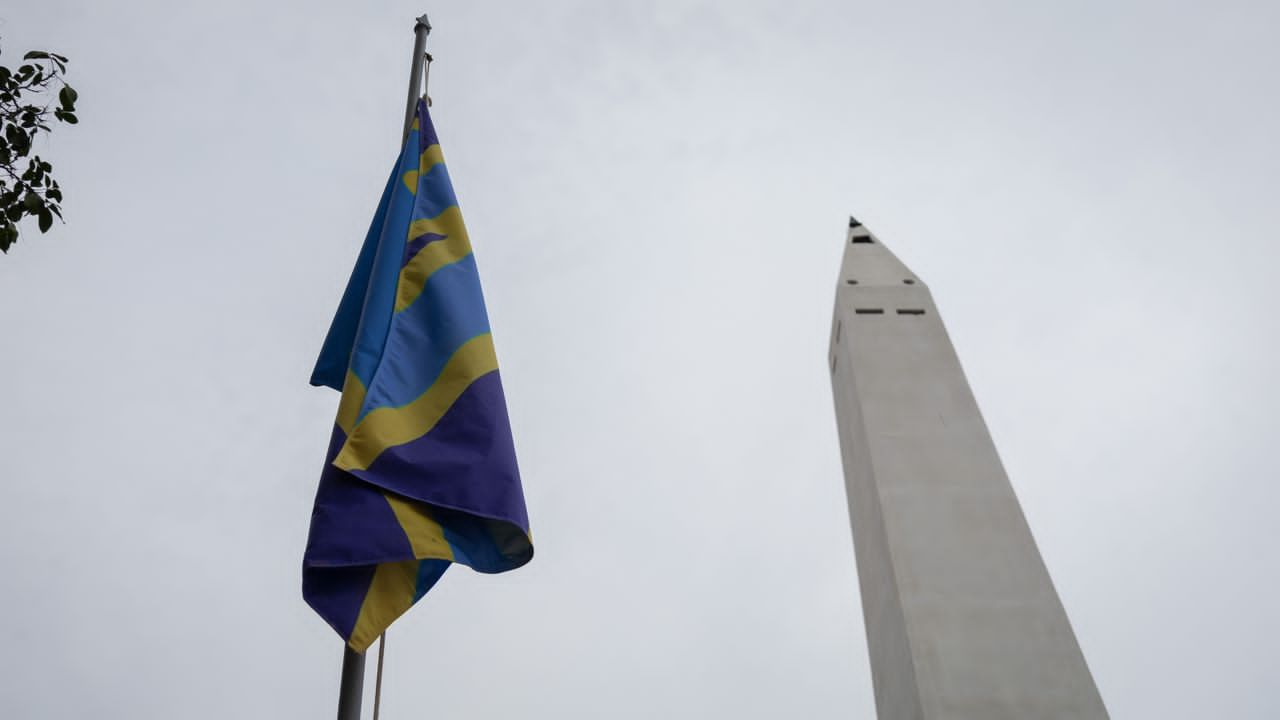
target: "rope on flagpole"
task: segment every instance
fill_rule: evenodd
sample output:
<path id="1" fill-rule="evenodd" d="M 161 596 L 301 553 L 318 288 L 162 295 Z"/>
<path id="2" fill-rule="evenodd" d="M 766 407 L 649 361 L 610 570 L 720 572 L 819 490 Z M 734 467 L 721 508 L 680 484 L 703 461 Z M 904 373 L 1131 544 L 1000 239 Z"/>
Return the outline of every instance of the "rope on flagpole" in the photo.
<path id="1" fill-rule="evenodd" d="M 431 99 L 429 93 L 429 78 L 430 66 L 434 59 L 430 53 L 424 53 L 424 57 L 425 61 L 424 66 L 423 96 L 428 107 L 432 105 Z"/>
<path id="2" fill-rule="evenodd" d="M 373 720 L 378 720 L 380 711 L 380 701 L 383 671 L 386 632 L 385 631 L 380 635 L 377 667 L 375 681 L 375 692 L 373 708 Z"/>

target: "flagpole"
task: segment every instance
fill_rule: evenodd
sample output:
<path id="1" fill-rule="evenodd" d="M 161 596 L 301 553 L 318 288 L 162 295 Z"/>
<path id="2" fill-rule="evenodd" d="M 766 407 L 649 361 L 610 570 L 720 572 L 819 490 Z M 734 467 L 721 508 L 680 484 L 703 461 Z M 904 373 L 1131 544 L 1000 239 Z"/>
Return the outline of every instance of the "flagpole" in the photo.
<path id="1" fill-rule="evenodd" d="M 364 675 L 365 655 L 352 650 L 348 644 L 344 651 L 339 694 L 337 720 L 360 720 Z M 422 96 L 422 77 L 427 39 L 431 29 L 427 14 L 423 15 L 416 19 L 414 30 L 415 37 L 406 107 L 402 142 L 408 138 L 416 110 L 417 101 Z"/>
<path id="2" fill-rule="evenodd" d="M 359 720 L 360 716 L 364 674 L 365 656 L 353 650 L 348 646 L 344 646 L 344 655 L 342 667 L 337 720 Z"/>
<path id="3" fill-rule="evenodd" d="M 408 92 L 402 142 L 409 137 L 418 99 L 422 96 L 422 74 L 424 57 L 426 49 L 427 38 L 432 28 L 425 13 L 416 20 L 415 29 L 415 39 Z"/>

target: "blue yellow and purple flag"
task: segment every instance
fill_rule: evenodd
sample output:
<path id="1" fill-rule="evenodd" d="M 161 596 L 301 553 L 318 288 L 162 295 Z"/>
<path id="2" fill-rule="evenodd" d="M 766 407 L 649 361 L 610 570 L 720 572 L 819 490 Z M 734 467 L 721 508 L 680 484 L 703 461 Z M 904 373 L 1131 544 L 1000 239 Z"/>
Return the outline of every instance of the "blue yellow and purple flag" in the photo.
<path id="1" fill-rule="evenodd" d="M 341 400 L 314 506 L 303 566 L 303 598 L 359 653 L 437 582 L 451 563 L 459 563 L 489 574 L 518 568 L 531 560 L 533 549 L 502 386 L 474 257 L 426 104 L 419 101 L 413 126 L 389 179 L 311 378 L 311 384 L 341 390 Z"/>

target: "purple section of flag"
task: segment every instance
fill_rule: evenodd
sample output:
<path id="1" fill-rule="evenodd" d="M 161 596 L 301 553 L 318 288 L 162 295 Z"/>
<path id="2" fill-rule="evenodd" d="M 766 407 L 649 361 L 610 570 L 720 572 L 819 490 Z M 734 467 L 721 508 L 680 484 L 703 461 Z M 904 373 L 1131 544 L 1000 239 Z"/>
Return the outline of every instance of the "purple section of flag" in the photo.
<path id="1" fill-rule="evenodd" d="M 510 523 L 527 532 L 529 527 L 500 377 L 496 370 L 474 381 L 452 406 L 430 432 L 416 440 L 384 450 L 367 470 L 354 472 L 356 476 L 401 495 L 438 506 Z"/>
<path id="2" fill-rule="evenodd" d="M 429 146 L 440 144 L 425 101 L 419 99 L 417 107 L 417 112 L 419 119 L 420 130 L 419 137 L 419 152 L 425 151 Z"/>
<path id="3" fill-rule="evenodd" d="M 402 266 L 406 265 L 424 248 L 429 244 L 433 242 L 445 239 L 447 236 L 434 233 L 426 233 L 410 240 L 406 243 L 405 254 Z"/>
<path id="4" fill-rule="evenodd" d="M 381 491 L 334 467 L 331 463 L 347 437 L 340 428 L 334 427 L 315 501 L 303 567 L 303 593 L 305 601 L 345 638 L 350 636 L 374 573 L 377 563 L 413 559 L 413 551 L 387 500 Z"/>
<path id="5" fill-rule="evenodd" d="M 338 567 L 304 568 L 303 577 L 303 595 L 307 603 L 344 638 L 349 638 L 355 626 L 364 600 L 376 570 L 376 565 L 358 565 L 360 566 Z"/>
<path id="6" fill-rule="evenodd" d="M 346 437 L 342 430 L 335 427 L 325 466 L 322 472 L 313 510 L 308 544 L 304 556 L 304 566 L 340 566 L 397 561 L 414 558 L 412 549 L 388 502 L 378 489 L 335 467 L 331 463 Z"/>
<path id="7" fill-rule="evenodd" d="M 414 599 L 415 602 L 427 593 L 439 580 L 452 564 L 449 560 L 427 559 L 420 562 L 416 579 Z"/>

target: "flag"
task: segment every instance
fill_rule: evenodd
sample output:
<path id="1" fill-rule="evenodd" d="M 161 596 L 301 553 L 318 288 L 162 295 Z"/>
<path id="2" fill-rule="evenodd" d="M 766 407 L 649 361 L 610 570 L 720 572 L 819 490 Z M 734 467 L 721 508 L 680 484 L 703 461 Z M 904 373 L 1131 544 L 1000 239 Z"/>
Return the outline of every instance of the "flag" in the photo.
<path id="1" fill-rule="evenodd" d="M 341 399 L 314 505 L 303 565 L 303 598 L 359 653 L 431 588 L 453 562 L 487 573 L 505 572 L 528 563 L 533 551 L 506 406 L 474 257 L 426 104 L 419 100 L 412 129 L 386 187 L 311 378 L 311 384 L 341 390 Z"/>

